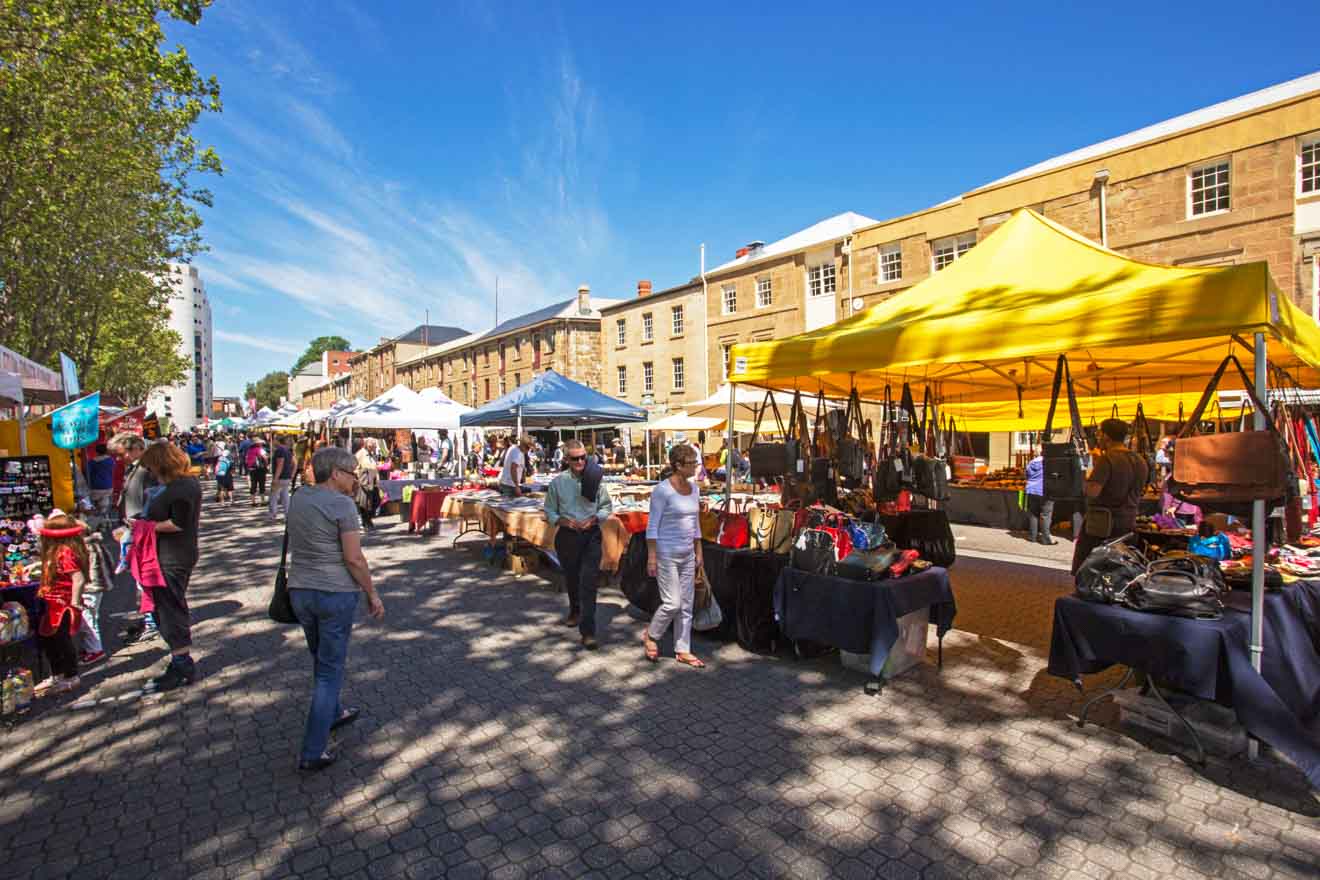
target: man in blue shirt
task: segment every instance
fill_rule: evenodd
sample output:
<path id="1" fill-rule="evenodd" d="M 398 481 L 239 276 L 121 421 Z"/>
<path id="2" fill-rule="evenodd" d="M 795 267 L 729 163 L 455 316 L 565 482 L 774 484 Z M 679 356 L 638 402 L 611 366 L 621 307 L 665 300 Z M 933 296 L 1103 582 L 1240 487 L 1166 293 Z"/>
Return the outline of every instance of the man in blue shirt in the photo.
<path id="1" fill-rule="evenodd" d="M 238 455 L 235 464 L 240 475 L 246 475 L 247 471 L 246 462 L 247 453 L 252 445 L 252 440 L 244 433 L 238 446 Z"/>
<path id="2" fill-rule="evenodd" d="M 588 470 L 586 448 L 580 440 L 569 440 L 563 448 L 568 468 L 553 479 L 549 486 L 544 509 L 549 525 L 556 527 L 555 550 L 563 572 L 569 601 L 569 614 L 561 621 L 564 626 L 578 626 L 583 648 L 596 651 L 596 603 L 602 551 L 601 523 L 612 513 L 611 501 L 599 467 Z"/>

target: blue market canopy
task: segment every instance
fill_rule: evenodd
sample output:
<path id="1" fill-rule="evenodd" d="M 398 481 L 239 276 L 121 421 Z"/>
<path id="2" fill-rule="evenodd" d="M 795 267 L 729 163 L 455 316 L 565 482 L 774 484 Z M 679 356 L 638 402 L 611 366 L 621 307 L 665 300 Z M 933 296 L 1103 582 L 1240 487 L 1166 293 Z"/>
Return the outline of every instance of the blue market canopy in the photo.
<path id="1" fill-rule="evenodd" d="M 523 427 L 565 427 L 646 422 L 648 415 L 645 410 L 608 396 L 571 380 L 552 370 L 548 370 L 532 380 L 475 411 L 461 416 L 462 427 L 516 426 L 520 419 Z"/>

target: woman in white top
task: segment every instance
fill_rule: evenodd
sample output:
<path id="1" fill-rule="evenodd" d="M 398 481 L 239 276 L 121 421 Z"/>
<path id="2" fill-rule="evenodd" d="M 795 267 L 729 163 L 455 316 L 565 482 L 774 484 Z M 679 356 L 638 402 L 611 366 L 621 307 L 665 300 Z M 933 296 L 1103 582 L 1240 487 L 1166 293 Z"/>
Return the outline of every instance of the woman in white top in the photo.
<path id="1" fill-rule="evenodd" d="M 696 572 L 703 563 L 700 531 L 698 525 L 699 491 L 693 481 L 699 462 L 696 452 L 687 444 L 678 444 L 670 450 L 667 474 L 653 490 L 646 536 L 648 548 L 647 574 L 658 579 L 661 604 L 643 635 L 646 660 L 657 663 L 659 657 L 658 641 L 673 622 L 675 632 L 675 660 L 699 670 L 707 665 L 690 652 Z"/>

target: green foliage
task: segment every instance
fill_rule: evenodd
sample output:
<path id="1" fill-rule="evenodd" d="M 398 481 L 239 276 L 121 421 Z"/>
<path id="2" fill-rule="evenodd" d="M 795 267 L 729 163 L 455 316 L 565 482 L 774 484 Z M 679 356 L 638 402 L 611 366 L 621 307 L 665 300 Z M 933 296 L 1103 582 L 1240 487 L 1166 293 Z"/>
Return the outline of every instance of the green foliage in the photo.
<path id="1" fill-rule="evenodd" d="M 58 351 L 73 357 L 87 385 L 140 401 L 151 387 L 179 380 L 187 363 L 173 354 L 178 338 L 168 327 L 167 262 L 187 259 L 201 249 L 199 205 L 210 205 L 210 193 L 191 184 L 194 173 L 220 173 L 219 157 L 195 141 L 190 130 L 203 111 L 220 111 L 219 83 L 199 76 L 182 46 L 163 52 L 162 17 L 196 25 L 208 0 L 0 0 L 0 342 L 38 361 L 54 366 Z"/>
<path id="2" fill-rule="evenodd" d="M 252 398 L 256 398 L 258 407 L 265 406 L 275 409 L 280 405 L 281 398 L 287 396 L 289 374 L 282 371 L 276 371 L 267 374 L 254 383 L 248 383 L 244 392 L 245 401 Z"/>
<path id="3" fill-rule="evenodd" d="M 290 375 L 295 374 L 305 366 L 319 360 L 325 351 L 351 351 L 350 343 L 343 337 L 333 335 L 317 337 L 309 343 L 308 347 L 291 368 Z"/>

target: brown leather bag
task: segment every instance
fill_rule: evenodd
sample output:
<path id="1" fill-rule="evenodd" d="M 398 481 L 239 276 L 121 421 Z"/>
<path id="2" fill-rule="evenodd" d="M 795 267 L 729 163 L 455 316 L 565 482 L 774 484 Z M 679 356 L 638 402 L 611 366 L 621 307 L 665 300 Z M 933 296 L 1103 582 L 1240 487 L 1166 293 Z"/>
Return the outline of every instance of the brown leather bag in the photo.
<path id="1" fill-rule="evenodd" d="M 1242 516 L 1250 514 L 1251 502 L 1259 498 L 1276 505 L 1288 495 L 1288 485 L 1297 483 L 1290 470 L 1287 448 L 1272 420 L 1267 419 L 1267 430 L 1228 432 L 1196 436 L 1201 418 L 1229 363 L 1236 367 L 1248 395 L 1260 412 L 1268 413 L 1268 408 L 1259 399 L 1247 374 L 1235 356 L 1230 354 L 1219 366 L 1194 410 L 1185 423 L 1174 445 L 1173 472 L 1169 484 L 1170 494 L 1206 509 Z"/>

